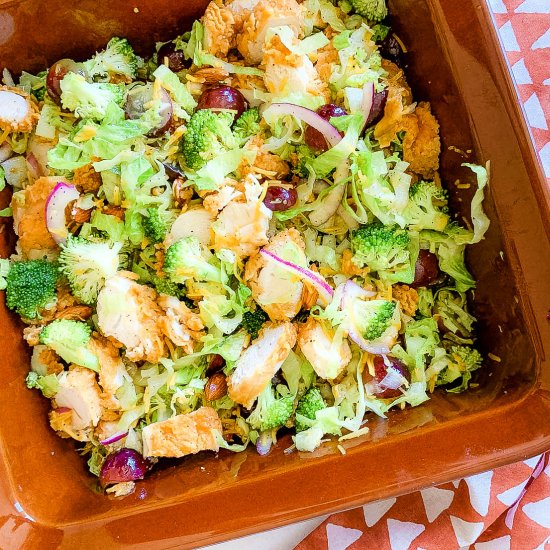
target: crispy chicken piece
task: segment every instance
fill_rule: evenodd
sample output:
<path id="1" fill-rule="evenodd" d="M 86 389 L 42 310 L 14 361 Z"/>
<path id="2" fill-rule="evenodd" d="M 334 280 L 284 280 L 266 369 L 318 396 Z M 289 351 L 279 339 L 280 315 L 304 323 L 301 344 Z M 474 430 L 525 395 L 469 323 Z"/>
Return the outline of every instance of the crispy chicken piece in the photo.
<path id="1" fill-rule="evenodd" d="M 239 167 L 239 174 L 244 178 L 250 173 L 257 173 L 268 176 L 272 178 L 283 179 L 290 173 L 290 168 L 287 162 L 282 159 L 277 155 L 264 150 L 262 148 L 264 141 L 261 136 L 256 135 L 246 144 L 246 148 L 256 152 L 255 158 L 250 164 L 245 158 Z"/>
<path id="2" fill-rule="evenodd" d="M 19 88 L 7 86 L 0 86 L 0 131 L 5 133 L 20 132 L 27 133 L 32 131 L 38 121 L 39 115 L 38 107 L 29 94 Z"/>
<path id="3" fill-rule="evenodd" d="M 303 33 L 305 7 L 294 0 L 272 0 L 268 2 L 258 2 L 252 10 L 243 21 L 242 31 L 237 35 L 237 48 L 244 58 L 247 64 L 259 64 L 262 60 L 266 33 L 269 28 L 290 25 L 296 36 L 301 37 Z"/>
<path id="4" fill-rule="evenodd" d="M 190 454 L 194 454 L 204 450 L 213 450 L 217 451 L 219 447 L 214 432 L 222 433 L 222 425 L 217 413 L 212 407 L 202 407 L 190 414 L 180 414 L 166 420 L 147 425 L 142 432 L 144 457 L 180 457 Z"/>
<path id="5" fill-rule="evenodd" d="M 116 395 L 116 391 L 123 385 L 125 379 L 131 380 L 127 372 L 118 350 L 111 341 L 97 334 L 89 341 L 89 349 L 99 358 L 99 384 L 103 390 L 101 397 L 103 408 L 111 410 L 118 410 L 122 407 Z"/>
<path id="6" fill-rule="evenodd" d="M 100 389 L 96 381 L 96 376 L 94 372 L 86 368 L 75 366 L 68 371 L 64 371 L 58 377 L 60 387 L 53 399 L 56 408 L 69 408 L 72 412 L 70 419 L 70 424 L 64 421 L 62 430 L 78 441 L 89 441 L 92 430 L 98 423 L 101 417 L 102 409 L 101 404 Z M 62 420 L 56 417 L 56 422 Z"/>
<path id="7" fill-rule="evenodd" d="M 80 193 L 97 193 L 102 184 L 101 174 L 95 171 L 91 163 L 74 170 L 73 183 Z"/>
<path id="8" fill-rule="evenodd" d="M 157 363 L 165 354 L 165 348 L 162 329 L 159 321 L 163 314 L 161 308 L 157 305 L 158 295 L 153 289 L 135 282 L 120 274 L 108 279 L 98 296 L 97 307 L 98 324 L 101 331 L 105 336 L 112 337 L 126 348 L 126 356 L 133 361 L 147 361 L 151 363 Z"/>
<path id="9" fill-rule="evenodd" d="M 44 367 L 45 365 L 46 375 L 54 374 L 58 374 L 63 372 L 64 368 L 63 364 L 58 360 L 60 359 L 56 352 L 51 349 L 45 346 L 40 352 L 38 358 L 39 361 Z"/>
<path id="10" fill-rule="evenodd" d="M 402 70 L 395 64 L 383 59 L 382 66 L 389 73 L 386 79 L 386 83 L 388 90 L 388 97 L 384 112 L 384 115 L 375 127 L 374 135 L 375 139 L 379 141 L 381 147 L 388 147 L 397 138 L 397 134 L 401 129 L 402 121 L 403 117 L 414 111 L 414 105 L 411 104 L 412 98 L 412 93 L 406 81 Z"/>
<path id="11" fill-rule="evenodd" d="M 74 305 L 66 308 L 57 312 L 54 316 L 55 319 L 63 319 L 76 320 L 83 321 L 89 318 L 93 314 L 93 310 L 90 306 L 80 305 Z"/>
<path id="12" fill-rule="evenodd" d="M 207 52 L 221 58 L 226 58 L 229 50 L 235 47 L 236 41 L 235 19 L 232 11 L 220 0 L 212 0 L 208 5 L 201 20 L 204 26 L 204 44 Z"/>
<path id="13" fill-rule="evenodd" d="M 212 227 L 214 233 L 213 246 L 216 250 L 227 248 L 233 251 L 240 257 L 245 257 L 254 254 L 260 247 L 268 242 L 267 232 L 269 228 L 269 223 L 273 212 L 266 207 L 261 199 L 263 190 L 256 178 L 249 175 L 245 182 L 245 202 L 232 201 L 221 211 Z"/>
<path id="14" fill-rule="evenodd" d="M 299 327 L 297 341 L 300 348 L 305 357 L 311 364 L 318 376 L 327 379 L 334 379 L 344 370 L 351 360 L 352 356 L 350 347 L 346 339 L 335 343 L 334 340 L 334 332 L 332 328 L 309 317 L 306 323 Z"/>
<path id="15" fill-rule="evenodd" d="M 199 341 L 204 334 L 203 330 L 204 326 L 200 316 L 187 307 L 185 303 L 172 296 L 161 295 L 158 300 L 159 306 L 165 310 L 165 316 L 160 319 L 161 328 L 165 335 L 177 346 L 182 347 L 187 354 L 193 353 L 195 342 Z"/>
<path id="16" fill-rule="evenodd" d="M 214 217 L 232 201 L 237 201 L 241 196 L 244 201 L 244 195 L 234 187 L 231 185 L 224 185 L 220 190 L 209 194 L 204 198 L 203 203 L 204 208 Z"/>
<path id="17" fill-rule="evenodd" d="M 295 344 L 297 335 L 296 328 L 289 322 L 277 324 L 269 323 L 261 330 L 258 337 L 242 354 L 237 361 L 235 368 L 228 380 L 228 395 L 234 401 L 243 405 L 247 408 L 251 408 L 255 400 L 264 389 L 279 369 Z"/>
<path id="18" fill-rule="evenodd" d="M 332 70 L 334 65 L 339 63 L 338 51 L 331 42 L 326 45 L 317 52 L 317 59 L 315 67 L 320 78 L 323 82 L 328 82 L 332 74 Z"/>
<path id="19" fill-rule="evenodd" d="M 23 337 L 29 346 L 33 347 L 39 345 L 39 336 L 43 326 L 28 326 L 23 329 Z"/>
<path id="20" fill-rule="evenodd" d="M 290 52 L 282 43 L 279 37 L 274 35 L 265 45 L 262 63 L 265 67 L 264 81 L 267 90 L 276 96 L 282 97 L 293 93 L 320 96 L 327 102 L 331 100 L 327 82 L 321 80 L 313 64 L 306 54 L 300 55 Z"/>
<path id="21" fill-rule="evenodd" d="M 369 272 L 369 268 L 360 268 L 352 261 L 353 255 L 352 251 L 349 249 L 343 250 L 342 259 L 342 265 L 341 269 L 342 273 L 350 277 L 357 276 L 363 277 Z"/>
<path id="22" fill-rule="evenodd" d="M 211 240 L 211 227 L 214 220 L 214 217 L 209 209 L 197 207 L 185 211 L 176 218 L 165 238 L 164 245 L 167 248 L 177 241 L 185 237 L 191 236 L 195 236 L 203 245 L 208 246 Z"/>
<path id="23" fill-rule="evenodd" d="M 402 128 L 405 132 L 405 136 L 403 140 L 403 159 L 410 164 L 409 169 L 427 179 L 433 179 L 439 167 L 439 158 L 441 150 L 441 144 L 439 134 L 439 124 L 431 112 L 430 104 L 426 102 L 420 102 L 413 113 L 404 117 L 402 123 Z"/>
<path id="24" fill-rule="evenodd" d="M 304 284 L 297 276 L 283 269 L 276 263 L 263 255 L 259 253 L 248 260 L 245 270 L 244 278 L 251 290 L 253 298 L 269 316 L 272 321 L 284 321 L 294 318 L 301 308 Z M 285 251 L 292 256 L 292 261 L 296 262 L 299 258 L 305 266 L 308 262 L 304 252 L 305 244 L 299 232 L 294 227 L 283 231 L 271 238 L 265 249 L 285 259 Z"/>
<path id="25" fill-rule="evenodd" d="M 397 284 L 392 287 L 392 295 L 393 299 L 399 302 L 401 306 L 401 311 L 408 316 L 414 316 L 418 308 L 419 296 L 417 290 L 405 284 Z"/>
<path id="26" fill-rule="evenodd" d="M 12 204 L 14 219 L 14 229 L 19 238 L 18 244 L 22 254 L 26 257 L 31 257 L 39 253 L 47 253 L 57 249 L 57 245 L 47 228 L 46 223 L 45 209 L 47 198 L 58 182 L 59 177 L 41 177 L 36 180 L 34 184 L 27 186 L 25 190 L 14 194 Z"/>

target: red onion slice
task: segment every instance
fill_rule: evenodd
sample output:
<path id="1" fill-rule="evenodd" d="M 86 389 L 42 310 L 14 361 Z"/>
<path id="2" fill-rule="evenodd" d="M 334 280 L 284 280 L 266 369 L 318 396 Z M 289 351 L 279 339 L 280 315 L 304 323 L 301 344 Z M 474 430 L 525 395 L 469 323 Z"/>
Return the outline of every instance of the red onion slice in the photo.
<path id="1" fill-rule="evenodd" d="M 391 366 L 388 366 L 387 369 L 386 374 L 382 380 L 377 385 L 382 389 L 390 389 L 394 390 L 400 388 L 406 381 L 406 380 L 399 371 Z"/>
<path id="2" fill-rule="evenodd" d="M 116 433 L 109 437 L 99 442 L 103 445 L 108 445 L 116 442 L 122 439 L 128 435 L 128 431 L 124 432 L 120 432 Z"/>
<path id="3" fill-rule="evenodd" d="M 319 297 L 325 307 L 331 301 L 334 291 L 325 279 L 319 274 L 307 268 L 304 268 L 293 263 L 283 259 L 264 248 L 260 250 L 260 253 L 278 263 L 284 269 L 295 274 L 303 280 L 305 279 L 313 285 L 319 293 Z"/>
<path id="4" fill-rule="evenodd" d="M 363 96 L 361 106 L 361 110 L 364 117 L 364 124 L 363 129 L 367 125 L 373 104 L 375 90 L 374 89 L 374 84 L 371 82 L 369 82 L 364 85 L 363 90 Z"/>
<path id="5" fill-rule="evenodd" d="M 79 198 L 80 194 L 73 185 L 59 181 L 47 198 L 45 209 L 46 223 L 48 230 L 54 239 L 58 244 L 66 241 L 68 234 L 66 223 L 65 209 L 70 202 Z"/>
<path id="6" fill-rule="evenodd" d="M 342 136 L 338 130 L 329 122 L 313 111 L 301 106 L 288 103 L 274 103 L 266 110 L 269 114 L 290 115 L 319 131 L 327 141 L 332 148 L 341 141 Z"/>
<path id="7" fill-rule="evenodd" d="M 272 445 L 272 441 L 271 432 L 265 431 L 260 433 L 256 442 L 256 449 L 259 455 L 262 456 L 269 454 Z"/>

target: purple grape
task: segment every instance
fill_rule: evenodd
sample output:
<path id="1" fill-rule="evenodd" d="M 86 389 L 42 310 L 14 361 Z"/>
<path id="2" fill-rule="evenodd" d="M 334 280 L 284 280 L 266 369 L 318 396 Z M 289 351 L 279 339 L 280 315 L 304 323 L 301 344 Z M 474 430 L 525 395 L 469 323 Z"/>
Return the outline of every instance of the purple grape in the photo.
<path id="1" fill-rule="evenodd" d="M 323 152 L 329 150 L 329 145 L 324 136 L 317 130 L 311 126 L 307 126 L 304 135 L 304 140 L 307 145 L 318 152 Z M 317 114 L 327 121 L 334 117 L 344 116 L 348 114 L 342 107 L 334 104 L 326 104 L 317 109 Z"/>
<path id="2" fill-rule="evenodd" d="M 149 469 L 149 463 L 135 450 L 127 448 L 123 448 L 114 452 L 107 456 L 102 466 L 99 478 L 100 482 L 103 487 L 110 484 L 133 481 L 143 478 Z"/>
<path id="3" fill-rule="evenodd" d="M 237 111 L 235 119 L 236 118 L 240 117 L 245 110 L 247 105 L 244 97 L 241 92 L 234 88 L 229 86 L 215 86 L 204 91 L 199 98 L 197 108 L 197 110 L 208 109 L 218 110 L 225 109 Z"/>

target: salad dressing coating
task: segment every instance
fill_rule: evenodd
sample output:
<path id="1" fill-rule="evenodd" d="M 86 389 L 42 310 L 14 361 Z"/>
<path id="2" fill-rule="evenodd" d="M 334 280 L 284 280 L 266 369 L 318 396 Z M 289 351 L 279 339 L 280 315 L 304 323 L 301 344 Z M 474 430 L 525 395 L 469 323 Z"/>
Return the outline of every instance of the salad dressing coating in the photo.
<path id="1" fill-rule="evenodd" d="M 466 247 L 481 241 L 489 223 L 481 207 L 488 178 L 485 168 L 470 164 L 469 185 L 477 185 L 471 205 L 471 228 L 461 225 L 449 211 L 447 192 L 439 174 L 440 128 L 429 103 L 415 103 L 382 0 L 213 0 L 191 30 L 157 46 L 149 58 L 138 57 L 126 39 L 114 37 L 88 60 L 61 60 L 36 75 L 23 72 L 17 85 L 0 87 L 1 185 L 13 186 L 11 212 L 18 241 L 14 255 L 0 260 L 0 288 L 6 292 L 6 304 L 27 323 L 22 335 L 33 351 L 26 384 L 50 400 L 49 422 L 59 436 L 77 441 L 92 473 L 117 496 L 127 494 L 159 459 L 222 449 L 238 452 L 255 445 L 259 454 L 267 454 L 284 428 L 298 451 L 313 451 L 331 436 L 356 437 L 365 433 L 372 413 L 384 418 L 390 409 L 422 405 L 433 391 L 465 392 L 484 361 L 475 344 L 475 319 L 468 310 L 469 291 L 476 285 L 463 260 Z"/>

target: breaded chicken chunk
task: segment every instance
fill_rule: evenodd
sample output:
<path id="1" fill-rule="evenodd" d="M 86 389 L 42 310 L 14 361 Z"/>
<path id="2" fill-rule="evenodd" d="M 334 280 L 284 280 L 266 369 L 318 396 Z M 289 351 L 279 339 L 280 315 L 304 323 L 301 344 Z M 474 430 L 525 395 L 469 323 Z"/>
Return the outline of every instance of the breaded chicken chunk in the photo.
<path id="1" fill-rule="evenodd" d="M 296 343 L 296 328 L 289 322 L 278 324 L 266 324 L 260 332 L 258 337 L 242 354 L 237 361 L 235 368 L 228 380 L 228 395 L 234 401 L 243 405 L 247 408 L 251 408 L 255 400 L 264 389 L 279 369 Z"/>
<path id="2" fill-rule="evenodd" d="M 222 0 L 212 0 L 207 7 L 201 21 L 204 26 L 204 45 L 207 52 L 221 58 L 226 58 L 228 53 L 231 48 L 235 47 L 236 39 L 235 18 L 231 9 L 225 6 Z"/>
<path id="3" fill-rule="evenodd" d="M 306 323 L 299 327 L 297 341 L 300 349 L 319 377 L 327 379 L 334 379 L 344 370 L 351 360 L 352 356 L 350 347 L 348 343 L 345 339 L 337 343 L 334 342 L 335 335 L 332 328 L 309 317 Z"/>
<path id="4" fill-rule="evenodd" d="M 57 245 L 47 228 L 45 210 L 47 198 L 59 181 L 60 177 L 41 177 L 36 180 L 34 184 L 27 186 L 25 190 L 14 194 L 12 202 L 14 221 L 14 229 L 19 238 L 18 244 L 22 254 L 26 257 L 36 256 L 37 253 L 47 253 L 57 249 Z"/>
<path id="5" fill-rule="evenodd" d="M 103 334 L 113 338 L 126 348 L 126 356 L 133 361 L 148 361 L 156 364 L 165 354 L 165 348 L 162 329 L 159 321 L 163 314 L 162 309 L 157 305 L 158 295 L 153 289 L 137 283 L 121 274 L 117 275 L 107 280 L 98 296 L 97 307 L 98 325 Z"/>
<path id="6" fill-rule="evenodd" d="M 285 321 L 294 318 L 301 309 L 304 285 L 299 277 L 283 269 L 275 262 L 259 252 L 248 261 L 245 270 L 245 280 L 252 291 L 253 298 L 269 316 L 272 321 Z M 271 238 L 265 249 L 282 258 L 307 267 L 307 258 L 305 254 L 305 244 L 299 232 L 294 227 L 278 233 Z"/>
<path id="7" fill-rule="evenodd" d="M 264 82 L 268 91 L 277 97 L 283 97 L 292 94 L 308 95 L 322 97 L 324 101 L 330 101 L 330 94 L 327 83 L 321 80 L 315 67 L 307 55 L 292 53 L 283 45 L 279 37 L 274 34 L 265 45 L 262 63 L 265 67 Z"/>
<path id="8" fill-rule="evenodd" d="M 0 86 L 0 133 L 5 132 L 20 132 L 27 133 L 32 131 L 38 121 L 39 115 L 38 107 L 29 94 L 19 88 L 7 86 Z"/>
<path id="9" fill-rule="evenodd" d="M 231 250 L 241 257 L 249 256 L 258 251 L 259 247 L 268 243 L 267 232 L 269 228 L 269 222 L 272 217 L 272 211 L 267 208 L 261 199 L 263 190 L 256 178 L 249 174 L 245 183 L 245 201 L 238 200 L 232 201 L 221 211 L 212 227 L 214 234 L 213 245 L 216 250 L 226 248 Z"/>
<path id="10" fill-rule="evenodd" d="M 409 163 L 409 169 L 427 179 L 433 179 L 439 167 L 439 158 L 441 150 L 441 144 L 439 134 L 439 124 L 431 112 L 430 104 L 426 102 L 420 102 L 412 115 L 408 115 L 403 118 L 401 129 L 405 131 L 405 135 L 403 141 L 403 159 Z"/>
<path id="11" fill-rule="evenodd" d="M 89 343 L 89 349 L 98 357 L 99 363 L 99 384 L 103 391 L 101 396 L 102 400 L 102 406 L 106 409 L 113 410 L 117 410 L 121 408 L 120 402 L 116 396 L 116 392 L 123 384 L 125 380 L 131 380 L 129 375 L 120 356 L 119 351 L 109 339 L 97 335 L 92 338 Z"/>
<path id="12" fill-rule="evenodd" d="M 272 0 L 268 2 L 259 2 L 243 21 L 242 30 L 237 37 L 237 48 L 244 58 L 247 64 L 259 64 L 262 60 L 265 38 L 268 29 L 280 26 L 289 26 L 299 38 L 303 35 L 304 19 L 304 7 L 295 0 Z"/>
<path id="13" fill-rule="evenodd" d="M 159 306 L 164 309 L 165 315 L 160 320 L 161 328 L 164 333 L 174 344 L 183 348 L 185 352 L 189 354 L 193 352 L 195 343 L 204 335 L 204 326 L 200 316 L 188 308 L 185 303 L 181 302 L 175 296 L 160 295 L 158 301 Z"/>
<path id="14" fill-rule="evenodd" d="M 151 424 L 145 427 L 142 432 L 143 446 L 143 457 L 180 457 L 190 454 L 194 454 L 204 450 L 218 450 L 218 445 L 214 432 L 222 433 L 222 425 L 217 413 L 212 407 L 202 407 L 192 413 L 177 415 L 169 419 Z"/>
<path id="15" fill-rule="evenodd" d="M 418 308 L 419 295 L 416 289 L 404 284 L 397 284 L 392 287 L 392 295 L 393 299 L 399 302 L 403 313 L 409 316 L 414 316 Z"/>
<path id="16" fill-rule="evenodd" d="M 101 392 L 96 380 L 95 373 L 89 369 L 76 366 L 58 375 L 59 389 L 53 399 L 56 408 L 66 408 L 71 409 L 72 413 L 70 417 L 70 430 L 69 435 L 80 441 L 88 441 L 92 430 L 98 423 L 102 415 L 101 398 Z"/>

